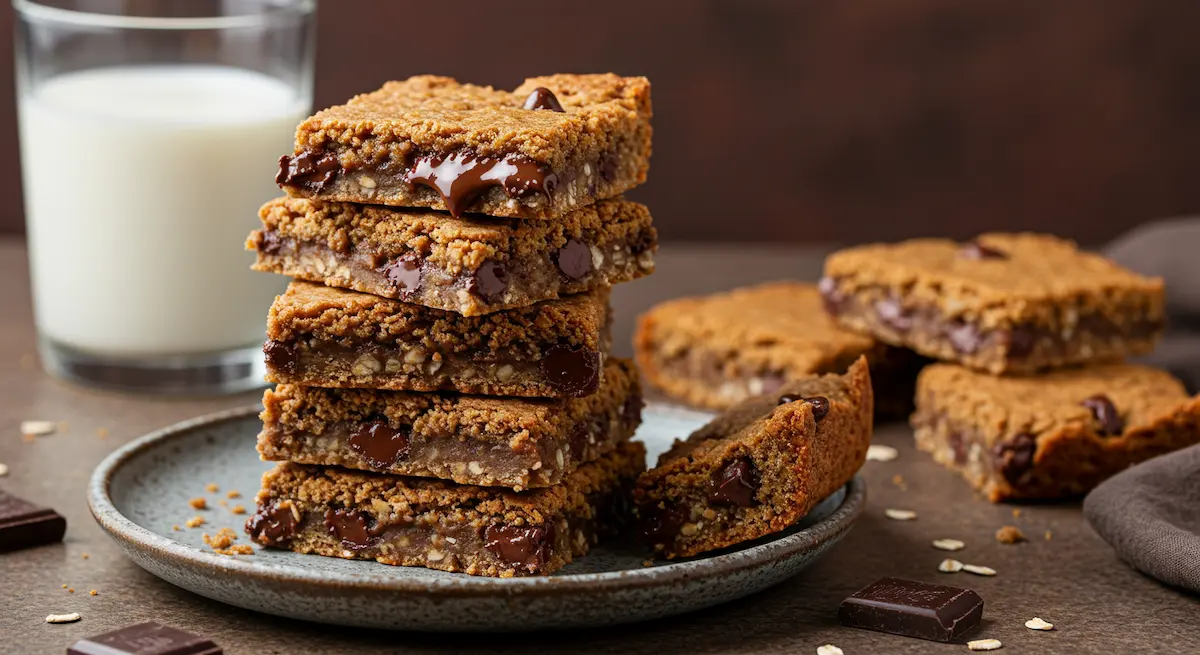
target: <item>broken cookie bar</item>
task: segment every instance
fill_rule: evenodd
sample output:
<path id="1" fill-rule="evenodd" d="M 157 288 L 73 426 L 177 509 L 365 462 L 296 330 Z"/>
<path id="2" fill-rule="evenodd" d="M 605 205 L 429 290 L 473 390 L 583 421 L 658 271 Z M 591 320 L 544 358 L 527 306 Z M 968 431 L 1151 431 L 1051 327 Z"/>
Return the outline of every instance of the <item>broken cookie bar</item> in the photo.
<path id="1" fill-rule="evenodd" d="M 895 244 L 876 244 L 840 251 L 827 258 L 821 288 L 829 312 L 845 327 L 935 358 L 994 373 L 1030 373 L 1045 369 L 1117 359 L 1150 351 L 1164 328 L 1164 291 L 1161 279 L 1138 276 L 1097 255 L 1079 251 L 1074 243 L 1045 235 L 1023 234 L 985 234 L 966 244 L 942 239 L 918 239 Z"/>
<path id="2" fill-rule="evenodd" d="M 349 202 L 443 209 L 457 217 L 467 211 L 503 217 L 546 219 L 561 217 L 574 209 L 619 195 L 646 180 L 651 152 L 651 102 L 649 81 L 640 77 L 559 74 L 528 79 L 513 92 L 466 84 L 445 77 L 421 76 L 386 83 L 380 90 L 354 97 L 347 104 L 323 110 L 298 125 L 294 154 L 281 157 L 276 181 L 292 196 Z"/>
<path id="3" fill-rule="evenodd" d="M 604 454 L 631 437 L 640 422 L 642 399 L 633 362 L 614 358 L 606 362 L 604 380 L 597 392 L 584 398 L 533 399 L 352 389 L 333 389 L 284 385 L 264 393 L 263 429 L 258 438 L 258 451 L 264 460 L 329 465 L 408 476 L 435 477 L 465 484 L 511 487 L 515 489 L 543 487 L 557 484 L 580 465 Z"/>
<path id="4" fill-rule="evenodd" d="M 1113 364 L 1057 371 L 1034 377 L 994 377 L 954 365 L 936 363 L 923 370 L 918 379 L 917 409 L 911 420 L 918 448 L 931 453 L 937 462 L 960 473 L 972 485 L 992 501 L 1063 498 L 1082 495 L 1108 477 L 1138 462 L 1200 442 L 1200 397 L 1189 397 L 1182 384 L 1167 372 L 1143 366 Z"/>
<path id="5" fill-rule="evenodd" d="M 911 411 L 915 376 L 924 360 L 906 349 L 892 347 L 868 337 L 838 327 L 822 308 L 822 299 L 815 285 L 796 282 L 778 282 L 701 297 L 672 300 L 656 306 L 640 318 L 634 340 L 637 362 L 649 382 L 671 396 L 693 405 L 722 410 L 755 395 L 775 393 L 789 380 L 822 373 L 841 373 L 860 356 L 867 356 L 873 381 L 876 412 L 879 416 L 906 417 Z"/>
<path id="6" fill-rule="evenodd" d="M 608 316 L 608 287 L 522 308 L 473 317 L 302 281 L 292 281 L 284 295 L 277 297 L 269 313 L 265 351 L 268 379 L 273 382 L 323 387 L 428 391 L 449 390 L 475 394 L 535 397 L 579 397 L 594 393 L 602 380 L 602 364 L 609 347 Z"/>
<path id="7" fill-rule="evenodd" d="M 602 457 L 579 467 L 559 485 L 520 493 L 498 488 L 462 485 L 436 480 L 398 477 L 337 468 L 284 463 L 264 475 L 256 514 L 247 522 L 246 532 L 261 545 L 348 559 L 365 559 L 393 565 L 414 566 L 493 577 L 549 574 L 587 552 L 600 535 L 613 534 L 624 524 L 632 483 L 645 466 L 645 449 L 639 442 L 626 442 Z"/>
<path id="8" fill-rule="evenodd" d="M 659 457 L 658 465 L 638 478 L 634 499 L 642 539 L 667 558 L 686 557 L 756 539 L 786 529 L 807 514 L 814 506 L 847 483 L 863 464 L 872 433 L 872 393 L 866 359 L 860 357 L 844 375 L 811 376 L 787 382 L 776 394 L 755 397 L 733 407 Z"/>
<path id="9" fill-rule="evenodd" d="M 519 221 L 478 217 L 462 221 L 431 210 L 401 210 L 384 207 L 283 198 L 268 202 L 259 212 L 264 228 L 251 234 L 246 246 L 257 253 L 256 269 L 472 316 L 517 307 L 627 281 L 653 273 L 657 237 L 646 206 L 621 200 L 604 201 L 569 213 L 557 221 Z"/>

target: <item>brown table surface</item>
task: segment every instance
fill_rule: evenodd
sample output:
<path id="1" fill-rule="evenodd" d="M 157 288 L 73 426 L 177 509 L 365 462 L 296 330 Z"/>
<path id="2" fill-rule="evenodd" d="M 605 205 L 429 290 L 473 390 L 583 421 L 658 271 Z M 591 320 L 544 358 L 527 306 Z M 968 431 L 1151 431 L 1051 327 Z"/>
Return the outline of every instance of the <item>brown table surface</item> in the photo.
<path id="1" fill-rule="evenodd" d="M 205 400 L 156 400 L 101 393 L 67 386 L 48 377 L 33 360 L 35 345 L 23 243 L 0 240 L 0 460 L 11 468 L 0 484 L 5 490 L 56 508 L 69 519 L 65 543 L 0 555 L 0 653 L 62 653 L 73 640 L 149 619 L 209 635 L 231 653 L 329 653 L 455 651 L 528 653 L 582 651 L 621 653 L 732 652 L 814 653 L 817 646 L 833 642 L 850 655 L 870 653 L 968 652 L 964 645 L 945 645 L 844 628 L 835 617 L 841 599 L 885 574 L 972 587 L 986 599 L 985 623 L 975 636 L 1002 639 L 1005 653 L 1196 652 L 1200 647 L 1200 603 L 1197 598 L 1163 586 L 1123 565 L 1088 526 L 1076 504 L 1023 506 L 1017 519 L 1011 506 L 989 504 L 913 448 L 909 431 L 902 423 L 879 427 L 876 441 L 898 447 L 901 458 L 890 463 L 868 462 L 863 472 L 869 487 L 869 505 L 857 526 L 831 553 L 795 578 L 755 596 L 688 615 L 618 628 L 528 635 L 423 635 L 341 628 L 278 618 L 220 604 L 162 582 L 125 558 L 88 515 L 84 487 L 94 466 L 114 448 L 151 430 L 203 413 L 255 402 L 256 394 Z M 614 296 L 617 350 L 627 355 L 633 320 L 646 307 L 665 298 L 779 278 L 815 279 L 821 256 L 816 250 L 768 248 L 675 246 L 662 249 L 656 276 L 618 288 Z M 969 545 L 955 557 L 999 570 L 994 578 L 939 574 L 935 567 L 947 554 L 929 546 L 935 538 L 958 538 Z M 66 422 L 62 432 L 27 442 L 19 435 L 19 423 L 29 418 Z M 1000 545 L 993 536 L 998 527 L 1016 524 L 1031 538 L 1027 544 Z M 888 506 L 916 510 L 918 520 L 900 523 L 882 516 Z M 46 625 L 46 614 L 78 611 L 84 619 L 74 624 Z M 1022 623 L 1036 615 L 1057 625 L 1054 632 L 1031 632 Z M 903 476 L 907 489 L 892 483 L 895 475 Z"/>

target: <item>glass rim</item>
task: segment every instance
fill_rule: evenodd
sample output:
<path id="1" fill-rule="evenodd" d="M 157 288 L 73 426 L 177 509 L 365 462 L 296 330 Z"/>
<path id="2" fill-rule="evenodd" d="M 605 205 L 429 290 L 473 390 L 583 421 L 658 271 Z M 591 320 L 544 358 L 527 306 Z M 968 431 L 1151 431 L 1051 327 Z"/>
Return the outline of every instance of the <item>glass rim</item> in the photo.
<path id="1" fill-rule="evenodd" d="M 132 16 L 81 11 L 50 6 L 33 0 L 11 0 L 17 14 L 23 18 L 36 21 L 83 27 L 160 30 L 215 30 L 260 27 L 282 19 L 311 15 L 315 10 L 317 0 L 291 0 L 290 4 L 255 13 L 220 16 L 174 17 Z"/>

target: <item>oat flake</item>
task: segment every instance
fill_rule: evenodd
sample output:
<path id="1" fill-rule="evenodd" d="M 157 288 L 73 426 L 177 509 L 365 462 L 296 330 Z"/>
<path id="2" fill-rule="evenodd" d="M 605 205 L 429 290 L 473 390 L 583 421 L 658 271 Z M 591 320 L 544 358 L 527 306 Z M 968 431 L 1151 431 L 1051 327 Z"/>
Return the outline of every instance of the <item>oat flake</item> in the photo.
<path id="1" fill-rule="evenodd" d="M 998 572 L 990 567 L 970 564 L 963 564 L 963 570 L 977 575 L 988 576 L 995 576 Z"/>
<path id="2" fill-rule="evenodd" d="M 905 521 L 917 519 L 917 515 L 915 511 L 889 508 L 885 510 L 885 514 L 889 519 Z"/>
<path id="3" fill-rule="evenodd" d="M 965 543 L 959 540 L 953 539 L 937 539 L 932 542 L 933 547 L 941 550 L 952 551 L 962 550 L 965 546 Z"/>
<path id="4" fill-rule="evenodd" d="M 964 566 L 962 562 L 952 559 L 944 559 L 938 566 L 938 571 L 945 573 L 956 573 L 962 570 Z"/>
<path id="5" fill-rule="evenodd" d="M 46 617 L 45 622 L 48 623 L 68 623 L 81 620 L 81 617 L 79 613 L 69 613 L 67 614 L 51 614 Z"/>
<path id="6" fill-rule="evenodd" d="M 1024 625 L 1028 628 L 1034 630 L 1048 631 L 1054 628 L 1053 624 L 1049 623 L 1038 617 L 1034 617 L 1032 620 L 1026 621 Z"/>
<path id="7" fill-rule="evenodd" d="M 817 655 L 844 655 L 843 650 L 836 646 L 831 644 L 828 644 L 817 647 Z"/>
<path id="8" fill-rule="evenodd" d="M 969 641 L 967 645 L 970 651 L 987 651 L 999 649 L 1003 646 L 1001 641 L 994 639 L 985 639 L 979 640 Z"/>
<path id="9" fill-rule="evenodd" d="M 866 455 L 867 461 L 879 461 L 883 462 L 895 460 L 899 454 L 898 450 L 889 446 L 878 444 L 873 444 L 868 447 Z"/>

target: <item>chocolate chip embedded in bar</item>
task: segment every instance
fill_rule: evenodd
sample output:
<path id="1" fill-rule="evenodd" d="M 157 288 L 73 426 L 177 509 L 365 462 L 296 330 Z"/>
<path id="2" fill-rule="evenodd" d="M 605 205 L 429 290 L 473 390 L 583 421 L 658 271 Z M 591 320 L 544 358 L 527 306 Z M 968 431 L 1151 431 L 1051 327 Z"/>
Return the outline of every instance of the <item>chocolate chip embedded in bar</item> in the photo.
<path id="1" fill-rule="evenodd" d="M 1072 242 L 1038 234 L 985 234 L 966 245 L 943 239 L 918 239 L 895 244 L 874 244 L 836 252 L 826 260 L 822 290 L 828 311 L 845 327 L 928 356 L 992 373 L 1031 373 L 1052 368 L 1114 360 L 1149 352 L 1161 334 L 1165 320 L 1165 301 L 1162 279 L 1142 277 L 1094 254 L 1082 252 Z"/>
<path id="2" fill-rule="evenodd" d="M 634 340 L 636 359 L 649 382 L 672 396 L 693 405 L 722 410 L 757 394 L 776 393 L 787 380 L 814 374 L 841 373 L 859 356 L 867 356 L 874 388 L 876 415 L 906 418 L 912 409 L 913 382 L 924 360 L 906 349 L 891 347 L 873 338 L 840 328 L 822 309 L 822 299 L 815 285 L 793 282 L 778 282 L 700 297 L 676 299 L 656 306 L 640 318 Z"/>
<path id="3" fill-rule="evenodd" d="M 889 577 L 885 577 L 857 592 L 843 601 L 839 609 L 839 620 L 845 626 L 872 630 L 942 642 L 955 641 L 977 627 L 982 619 L 984 600 L 972 590 Z"/>
<path id="4" fill-rule="evenodd" d="M 1038 376 L 993 376 L 950 364 L 932 364 L 922 371 L 917 381 L 916 411 L 911 418 L 917 447 L 932 454 L 936 462 L 961 473 L 968 482 L 994 502 L 1021 499 L 1051 499 L 1080 496 L 1110 476 L 1146 459 L 1200 442 L 1200 397 L 1190 397 L 1181 382 L 1165 371 L 1143 366 L 1111 364 L 1049 372 Z"/>
<path id="5" fill-rule="evenodd" d="M 606 362 L 604 380 L 597 392 L 584 398 L 530 399 L 281 385 L 264 393 L 263 429 L 258 438 L 258 451 L 264 460 L 331 465 L 398 475 L 442 478 L 460 483 L 525 489 L 556 485 L 580 465 L 601 456 L 630 438 L 640 422 L 642 402 L 636 371 L 631 361 L 613 358 Z"/>
<path id="6" fill-rule="evenodd" d="M 660 456 L 656 467 L 639 477 L 634 493 L 643 541 L 667 558 L 685 557 L 755 539 L 788 528 L 847 482 L 863 464 L 872 433 L 872 395 L 866 360 L 860 357 L 845 375 L 811 376 L 786 383 L 778 394 L 755 397 L 731 408 Z"/>
<path id="7" fill-rule="evenodd" d="M 607 454 L 574 470 L 560 485 L 518 493 L 501 488 L 460 485 L 442 481 L 368 473 L 339 468 L 284 463 L 266 474 L 257 501 L 259 510 L 247 523 L 247 532 L 260 544 L 299 552 L 496 577 L 550 574 L 589 550 L 599 537 L 614 534 L 624 524 L 633 480 L 645 467 L 645 449 L 639 442 L 625 442 Z"/>
<path id="8" fill-rule="evenodd" d="M 265 351 L 269 381 L 320 387 L 427 391 L 450 390 L 474 394 L 532 397 L 580 397 L 596 392 L 603 378 L 603 363 L 609 348 L 607 287 L 526 307 L 472 317 L 360 293 L 294 280 L 283 295 L 277 298 L 269 313 Z"/>
<path id="9" fill-rule="evenodd" d="M 224 651 L 210 639 L 188 632 L 154 622 L 144 622 L 78 641 L 66 650 L 69 655 L 223 655 Z"/>
<path id="10" fill-rule="evenodd" d="M 466 84 L 445 77 L 421 76 L 385 84 L 382 88 L 316 114 L 298 126 L 294 154 L 282 157 L 276 180 L 290 195 L 348 202 L 444 209 L 456 216 L 468 211 L 494 216 L 544 219 L 561 217 L 573 210 L 618 195 L 645 181 L 651 152 L 651 106 L 649 82 L 644 78 L 562 74 L 529 79 L 513 92 Z"/>
<path id="11" fill-rule="evenodd" d="M 251 234 L 246 247 L 257 252 L 256 269 L 473 316 L 532 304 L 635 279 L 653 273 L 657 237 L 646 206 L 622 200 L 608 200 L 570 212 L 558 221 L 522 221 L 482 218 L 459 220 L 431 210 L 399 210 L 385 207 L 280 198 L 265 204 L 259 212 L 264 228 Z"/>
<path id="12" fill-rule="evenodd" d="M 22 499 L 0 491 L 0 553 L 61 541 L 66 531 L 66 519 L 51 509 L 37 506 Z"/>

